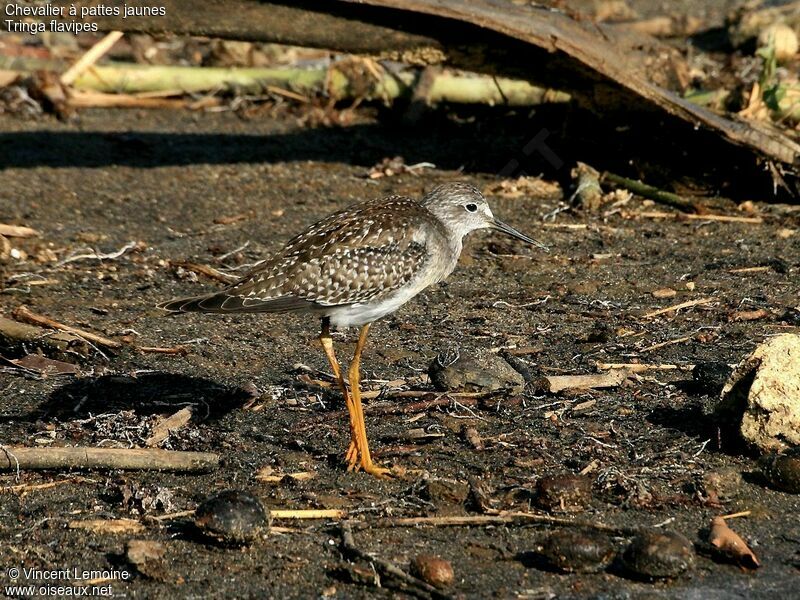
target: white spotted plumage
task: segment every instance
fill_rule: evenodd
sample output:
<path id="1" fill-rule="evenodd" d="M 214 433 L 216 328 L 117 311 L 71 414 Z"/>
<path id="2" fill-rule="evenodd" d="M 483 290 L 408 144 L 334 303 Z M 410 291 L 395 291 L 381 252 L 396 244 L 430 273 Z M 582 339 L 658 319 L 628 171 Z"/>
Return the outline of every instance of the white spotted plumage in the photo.
<path id="1" fill-rule="evenodd" d="M 407 197 L 395 196 L 355 205 L 315 223 L 285 244 L 276 254 L 261 263 L 240 281 L 221 291 L 207 295 L 175 300 L 161 306 L 165 309 L 178 312 L 212 312 L 216 313 L 310 311 L 329 318 L 332 325 L 339 327 L 359 326 L 373 321 L 394 311 L 425 288 L 447 277 L 455 267 L 462 248 L 462 237 L 474 229 L 496 226 L 496 221 L 479 191 L 469 184 L 454 183 L 438 186 L 419 203 Z"/>

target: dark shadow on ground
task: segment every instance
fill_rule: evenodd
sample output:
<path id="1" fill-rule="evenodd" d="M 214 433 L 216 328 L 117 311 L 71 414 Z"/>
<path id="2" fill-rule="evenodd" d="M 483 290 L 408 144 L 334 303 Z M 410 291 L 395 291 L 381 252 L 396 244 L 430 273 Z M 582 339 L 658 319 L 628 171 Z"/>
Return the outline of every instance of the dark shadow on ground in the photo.
<path id="1" fill-rule="evenodd" d="M 137 376 L 121 375 L 110 375 L 76 380 L 53 391 L 35 416 L 40 419 L 56 417 L 65 421 L 104 413 L 132 410 L 139 415 L 164 414 L 176 411 L 192 404 L 196 420 L 216 419 L 241 406 L 253 397 L 240 387 L 224 386 L 207 379 L 163 372 L 153 372 Z"/>
<path id="2" fill-rule="evenodd" d="M 507 107 L 483 108 L 438 108 L 412 124 L 388 113 L 379 122 L 337 127 L 306 127 L 286 132 L 268 133 L 261 122 L 253 121 L 252 133 L 118 131 L 114 132 L 52 130 L 0 133 L 0 167 L 34 168 L 39 166 L 99 168 L 111 165 L 141 167 L 305 161 L 336 162 L 370 167 L 386 157 L 402 155 L 407 164 L 431 162 L 441 169 L 498 174 L 504 177 L 542 175 L 569 185 L 571 168 L 577 160 L 670 189 L 676 184 L 690 187 L 699 182 L 705 190 L 710 182 L 716 182 L 719 192 L 735 198 L 763 188 L 768 177 L 763 168 L 741 164 L 742 178 L 731 180 L 729 167 L 741 157 L 712 134 L 653 118 L 631 126 L 629 115 L 595 114 L 569 103 L 515 111 Z"/>

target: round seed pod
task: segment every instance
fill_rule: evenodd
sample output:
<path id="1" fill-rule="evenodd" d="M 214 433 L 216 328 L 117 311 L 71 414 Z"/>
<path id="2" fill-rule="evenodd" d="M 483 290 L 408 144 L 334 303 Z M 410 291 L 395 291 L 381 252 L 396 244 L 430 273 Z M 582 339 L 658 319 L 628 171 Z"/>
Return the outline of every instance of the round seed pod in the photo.
<path id="1" fill-rule="evenodd" d="M 271 519 L 269 513 L 258 498 L 246 492 L 238 490 L 225 490 L 209 497 L 199 505 L 195 513 L 195 525 L 206 536 L 220 543 L 235 545 L 241 545 L 250 543 L 271 526 Z"/>
<path id="2" fill-rule="evenodd" d="M 559 571 L 565 572 L 590 573 L 603 571 L 615 557 L 615 550 L 608 537 L 600 533 L 589 530 L 558 530 L 551 533 L 544 542 L 540 553 L 551 567 Z"/>
<path id="3" fill-rule="evenodd" d="M 450 562 L 435 555 L 422 554 L 414 558 L 411 563 L 411 574 L 436 587 L 443 588 L 449 586 L 454 581 L 454 573 L 453 568 Z"/>
<path id="4" fill-rule="evenodd" d="M 684 536 L 675 532 L 667 531 L 645 531 L 635 536 L 622 556 L 622 564 L 633 574 L 644 579 L 667 578 L 675 577 L 694 567 L 695 555 L 692 543 Z"/>

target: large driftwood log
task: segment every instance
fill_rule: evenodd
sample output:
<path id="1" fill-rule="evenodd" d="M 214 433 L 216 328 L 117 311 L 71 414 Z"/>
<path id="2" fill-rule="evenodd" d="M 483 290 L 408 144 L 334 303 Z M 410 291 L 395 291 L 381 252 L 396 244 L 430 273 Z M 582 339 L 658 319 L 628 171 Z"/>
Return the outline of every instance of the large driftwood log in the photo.
<path id="1" fill-rule="evenodd" d="M 790 164 L 800 160 L 800 145 L 776 131 L 726 119 L 651 83 L 644 75 L 645 65 L 629 58 L 603 37 L 594 25 L 581 23 L 563 13 L 546 8 L 485 0 L 341 0 L 334 2 L 301 2 L 289 7 L 279 3 L 236 0 L 223 3 L 207 0 L 185 3 L 178 0 L 162 0 L 167 15 L 155 17 L 105 17 L 93 19 L 105 30 L 181 33 L 311 46 L 358 53 L 385 54 L 389 51 L 410 62 L 438 62 L 445 58 L 455 66 L 476 70 L 521 73 L 547 86 L 581 88 L 590 96 L 601 92 L 594 87 L 603 83 L 619 87 L 631 105 L 646 103 L 684 120 L 716 131 L 735 144 L 748 146 L 766 158 Z M 107 4 L 122 6 L 124 1 L 115 0 Z M 76 5 L 92 5 L 87 0 Z"/>

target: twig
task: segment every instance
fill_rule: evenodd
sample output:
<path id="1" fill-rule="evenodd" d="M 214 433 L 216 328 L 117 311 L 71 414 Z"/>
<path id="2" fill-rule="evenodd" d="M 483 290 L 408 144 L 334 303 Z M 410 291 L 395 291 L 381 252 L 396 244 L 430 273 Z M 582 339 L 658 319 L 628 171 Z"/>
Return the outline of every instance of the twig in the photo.
<path id="1" fill-rule="evenodd" d="M 194 509 L 190 510 L 186 510 L 168 514 L 152 517 L 153 520 L 158 522 L 176 519 L 186 517 L 193 516 L 197 512 Z"/>
<path id="2" fill-rule="evenodd" d="M 205 276 L 227 284 L 231 283 L 239 279 L 237 276 L 226 274 L 208 265 L 194 263 L 183 261 L 170 261 L 169 264 L 174 267 L 180 267 L 185 269 Z"/>
<path id="3" fill-rule="evenodd" d="M 57 268 L 69 263 L 81 260 L 89 259 L 106 260 L 119 258 L 127 252 L 139 246 L 139 242 L 131 241 L 117 251 L 109 253 L 98 253 L 93 251 L 89 253 L 70 256 L 56 263 L 53 267 Z"/>
<path id="4" fill-rule="evenodd" d="M 62 485 L 72 483 L 77 483 L 87 481 L 85 478 L 77 477 L 70 477 L 72 478 L 38 484 L 22 484 L 0 488 L 0 493 L 24 493 L 48 489 Z"/>
<path id="5" fill-rule="evenodd" d="M 75 108 L 91 108 L 98 107 L 160 109 L 171 109 L 196 108 L 196 104 L 192 100 L 180 98 L 144 97 L 126 94 L 113 94 L 91 91 L 79 91 L 73 90 L 67 100 L 69 106 Z M 204 103 L 201 109 L 211 105 L 220 105 L 221 99 L 213 99 L 213 103 Z M 180 96 L 181 91 L 175 93 Z"/>
<path id="6" fill-rule="evenodd" d="M 0 223 L 0 235 L 11 237 L 19 237 L 23 238 L 39 236 L 40 234 L 37 230 L 27 227 L 4 224 Z"/>
<path id="7" fill-rule="evenodd" d="M 279 509 L 270 511 L 271 516 L 276 519 L 294 519 L 298 520 L 305 519 L 340 519 L 347 516 L 347 512 L 340 509 Z"/>
<path id="8" fill-rule="evenodd" d="M 639 217 L 657 219 L 668 219 L 670 218 L 678 220 L 682 219 L 708 221 L 733 222 L 755 224 L 760 224 L 764 222 L 763 217 L 749 217 L 711 214 L 703 214 L 705 215 L 682 213 L 673 213 L 653 211 L 643 211 L 645 212 L 632 213 Z"/>
<path id="9" fill-rule="evenodd" d="M 692 335 L 682 337 L 670 340 L 659 343 L 656 343 L 639 351 L 643 353 L 652 351 L 667 346 L 681 343 L 692 340 L 694 336 Z"/>
<path id="10" fill-rule="evenodd" d="M 433 586 L 407 573 L 392 563 L 375 557 L 357 547 L 355 543 L 350 522 L 344 522 L 341 526 L 341 552 L 352 559 L 358 559 L 366 561 L 373 565 L 377 571 L 396 580 L 400 589 L 405 592 L 424 599 L 449 600 L 453 597 L 444 593 Z"/>
<path id="11" fill-rule="evenodd" d="M 70 521 L 67 526 L 71 529 L 78 529 L 87 530 L 96 533 L 121 534 L 138 533 L 145 529 L 145 526 L 139 521 L 131 519 L 123 518 L 121 519 L 98 519 L 76 520 Z"/>
<path id="12" fill-rule="evenodd" d="M 773 268 L 769 266 L 755 266 L 753 267 L 731 269 L 728 270 L 729 273 L 746 273 L 763 272 L 768 271 Z"/>
<path id="13" fill-rule="evenodd" d="M 554 376 L 546 376 L 541 380 L 547 390 L 551 393 L 557 393 L 564 390 L 571 389 L 589 389 L 615 387 L 620 385 L 627 379 L 628 375 L 625 369 L 617 369 L 597 374 Z"/>
<path id="14" fill-rule="evenodd" d="M 693 202 L 676 194 L 662 190 L 653 186 L 608 172 L 604 172 L 601 178 L 602 181 L 608 181 L 640 196 L 651 199 L 657 202 L 684 210 L 690 210 L 695 211 L 695 206 Z"/>
<path id="15" fill-rule="evenodd" d="M 143 353 L 149 353 L 173 355 L 179 355 L 184 356 L 188 354 L 188 351 L 186 347 L 180 345 L 172 347 L 158 347 L 136 346 L 136 350 Z"/>
<path id="16" fill-rule="evenodd" d="M 701 298 L 699 299 L 691 300 L 647 313 L 641 316 L 642 319 L 648 319 L 663 314 L 683 309 L 700 305 L 707 304 L 713 301 L 713 298 Z"/>
<path id="17" fill-rule="evenodd" d="M 144 443 L 148 447 L 153 447 L 157 446 L 171 435 L 171 433 L 180 429 L 186 425 L 191 421 L 193 414 L 192 407 L 188 406 L 179 410 L 168 417 L 161 420 L 152 428 L 151 434 Z"/>
<path id="18" fill-rule="evenodd" d="M 79 351 L 88 347 L 84 339 L 65 332 L 52 332 L 44 331 L 40 328 L 2 317 L 0 317 L 0 341 L 7 345 L 29 344 L 33 347 L 42 347 L 61 352 L 67 352 L 68 350 Z"/>
<path id="19" fill-rule="evenodd" d="M 612 369 L 625 369 L 631 372 L 643 372 L 651 370 L 681 370 L 690 371 L 694 368 L 693 364 L 686 365 L 664 364 L 623 363 L 611 363 L 597 362 L 596 367 L 603 370 Z"/>
<path id="20" fill-rule="evenodd" d="M 494 515 L 446 516 L 398 518 L 380 519 L 373 521 L 365 522 L 364 527 L 406 527 L 429 526 L 435 527 L 450 526 L 491 526 L 507 524 L 523 525 L 528 524 L 551 524 L 593 529 L 621 535 L 630 535 L 638 530 L 634 528 L 621 528 L 595 522 L 578 520 L 562 517 L 524 512 L 508 512 Z"/>
<path id="21" fill-rule="evenodd" d="M 8 447 L 5 452 L 0 452 L 0 471 L 12 470 L 16 468 L 33 470 L 52 469 L 115 469 L 138 470 L 160 470 L 180 472 L 197 472 L 216 468 L 219 463 L 219 455 L 211 453 L 174 451 L 155 449 L 129 449 L 82 447 L 42 448 L 20 447 Z M 16 457 L 14 462 L 9 456 Z"/>
<path id="22" fill-rule="evenodd" d="M 112 47 L 124 34 L 119 31 L 112 31 L 88 50 L 79 60 L 66 71 L 62 75 L 60 79 L 61 83 L 66 86 L 70 85 L 83 73 L 90 67 Z"/>
<path id="23" fill-rule="evenodd" d="M 122 347 L 122 343 L 105 337 L 70 326 L 63 324 L 48 317 L 34 313 L 25 306 L 20 304 L 11 314 L 16 319 L 37 325 L 63 331 L 98 344 L 114 349 L 118 349 Z"/>

